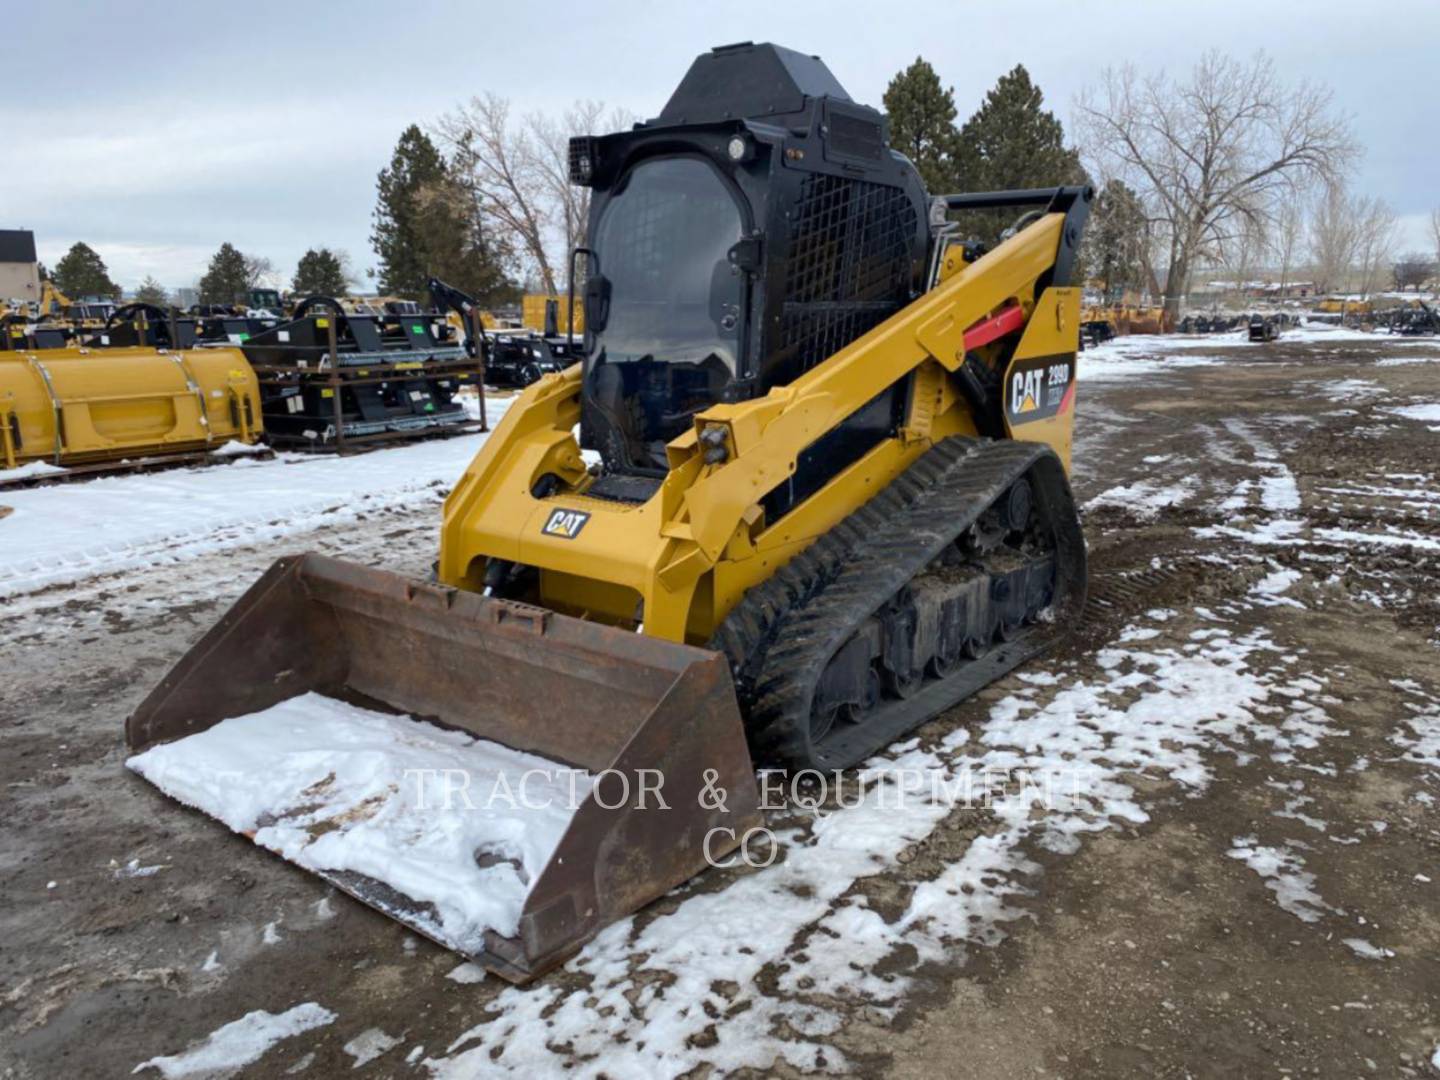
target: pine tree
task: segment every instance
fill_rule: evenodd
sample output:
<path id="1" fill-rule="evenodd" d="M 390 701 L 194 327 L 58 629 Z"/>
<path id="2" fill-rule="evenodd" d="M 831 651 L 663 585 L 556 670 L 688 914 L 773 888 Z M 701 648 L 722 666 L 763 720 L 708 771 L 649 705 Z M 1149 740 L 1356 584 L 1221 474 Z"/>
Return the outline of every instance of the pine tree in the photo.
<path id="1" fill-rule="evenodd" d="M 308 249 L 299 261 L 292 283 L 292 289 L 297 295 L 304 296 L 314 295 L 337 296 L 344 294 L 348 289 L 348 276 L 345 269 L 345 259 L 328 248 Z"/>
<path id="2" fill-rule="evenodd" d="M 956 135 L 954 123 L 956 115 L 952 89 L 944 88 L 934 68 L 921 57 L 892 79 L 884 93 L 883 104 L 889 117 L 891 144 L 907 156 L 916 167 L 930 193 L 940 194 L 952 189 L 954 181 L 953 146 Z"/>
<path id="3" fill-rule="evenodd" d="M 199 284 L 200 300 L 201 304 L 231 305 L 240 301 L 251 284 L 251 266 L 244 255 L 227 241 L 220 248 L 210 262 L 206 273 L 202 277 Z"/>
<path id="4" fill-rule="evenodd" d="M 166 307 L 169 303 L 169 296 L 167 290 L 152 276 L 148 275 L 136 290 L 134 296 L 135 301 L 151 304 L 158 307 Z"/>
<path id="5" fill-rule="evenodd" d="M 1148 233 L 1146 214 L 1138 195 L 1119 179 L 1109 180 L 1094 201 L 1083 247 L 1091 274 L 1103 281 L 1108 300 L 1118 301 L 1127 290 L 1140 290 L 1146 287 L 1146 248 Z"/>
<path id="6" fill-rule="evenodd" d="M 76 242 L 56 265 L 54 275 L 55 286 L 63 293 L 75 300 L 87 297 L 119 298 L 121 290 L 109 277 L 105 263 L 96 251 L 83 242 Z"/>
<path id="7" fill-rule="evenodd" d="M 424 187 L 416 194 L 416 234 L 426 258 L 429 274 L 454 286 L 483 304 L 492 305 L 518 300 L 519 291 L 505 274 L 503 267 L 513 262 L 512 251 L 491 239 L 483 225 L 477 202 L 463 184 L 448 176 L 441 181 Z"/>
<path id="8" fill-rule="evenodd" d="M 377 203 L 373 217 L 372 245 L 379 258 L 379 283 L 382 292 L 415 298 L 423 292 L 430 272 L 425 246 L 419 234 L 419 196 L 421 191 L 445 180 L 445 160 L 427 135 L 413 123 L 401 134 L 389 164 L 377 176 Z"/>
<path id="9" fill-rule="evenodd" d="M 1019 65 L 1001 77 L 987 95 L 983 104 L 962 126 L 955 142 L 953 166 L 961 191 L 997 191 L 1085 183 L 1088 179 L 1076 150 L 1065 148 L 1063 127 L 1053 113 L 1042 108 L 1044 97 L 1023 66 Z M 962 227 L 985 242 L 994 244 L 1019 214 L 1013 210 L 971 212 L 963 217 Z"/>

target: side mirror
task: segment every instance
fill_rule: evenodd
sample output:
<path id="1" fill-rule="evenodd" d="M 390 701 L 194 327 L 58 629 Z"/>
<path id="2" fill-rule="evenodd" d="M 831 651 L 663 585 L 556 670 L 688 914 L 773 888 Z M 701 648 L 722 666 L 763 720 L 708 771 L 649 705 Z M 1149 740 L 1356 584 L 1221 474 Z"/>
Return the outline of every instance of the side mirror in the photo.
<path id="1" fill-rule="evenodd" d="M 586 279 L 583 309 L 586 329 L 592 332 L 603 331 L 608 321 L 611 295 L 611 282 L 601 274 L 594 274 Z"/>

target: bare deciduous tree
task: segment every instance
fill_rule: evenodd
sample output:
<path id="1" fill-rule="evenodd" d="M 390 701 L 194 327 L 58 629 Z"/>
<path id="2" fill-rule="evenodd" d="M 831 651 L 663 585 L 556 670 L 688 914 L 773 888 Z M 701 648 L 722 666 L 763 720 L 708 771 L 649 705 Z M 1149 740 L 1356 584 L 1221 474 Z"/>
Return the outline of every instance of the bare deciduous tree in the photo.
<path id="1" fill-rule="evenodd" d="M 1431 214 L 1431 225 L 1435 248 L 1434 247 L 1437 262 L 1440 262 L 1440 208 L 1435 208 Z"/>
<path id="2" fill-rule="evenodd" d="M 457 173 L 463 180 L 487 220 L 502 233 L 513 238 L 546 292 L 555 292 L 556 281 L 545 239 L 548 221 L 540 198 L 544 186 L 538 172 L 532 137 L 523 125 L 511 124 L 509 101 L 490 92 L 482 97 L 475 97 L 438 121 L 435 130 L 449 150 Z"/>
<path id="3" fill-rule="evenodd" d="M 517 123 L 512 119 L 510 101 L 493 94 L 476 97 L 441 118 L 435 127 L 482 218 L 504 238 L 508 238 L 540 285 L 548 293 L 558 293 L 568 277 L 568 253 L 584 240 L 590 191 L 569 183 L 568 141 L 573 135 L 596 134 L 629 126 L 631 116 L 616 109 L 604 120 L 605 106 L 598 101 L 579 101 L 558 120 L 539 113 L 530 113 Z"/>
<path id="4" fill-rule="evenodd" d="M 1266 230 L 1266 222 L 1260 218 L 1245 218 L 1239 223 L 1235 232 L 1223 246 L 1221 255 L 1232 271 L 1237 291 L 1243 295 L 1247 291 L 1251 275 L 1257 261 L 1269 246 L 1269 237 Z"/>
<path id="5" fill-rule="evenodd" d="M 1421 252 L 1409 252 L 1394 262 L 1392 272 L 1395 289 L 1402 291 L 1408 288 L 1413 288 L 1417 291 L 1436 273 L 1436 263 Z"/>
<path id="6" fill-rule="evenodd" d="M 244 269 L 247 288 L 255 288 L 276 279 L 274 264 L 268 257 L 248 254 L 244 254 Z"/>
<path id="7" fill-rule="evenodd" d="M 1177 312 L 1198 259 L 1217 256 L 1228 240 L 1238 235 L 1245 223 L 1264 223 L 1274 216 L 1281 198 L 1309 179 L 1339 176 L 1356 151 L 1347 122 L 1333 113 L 1329 91 L 1306 83 L 1292 89 L 1281 83 L 1270 60 L 1261 53 L 1247 64 L 1213 51 L 1199 62 L 1186 81 L 1172 81 L 1164 73 L 1141 77 L 1133 67 L 1105 71 L 1098 87 L 1082 93 L 1075 108 L 1084 151 L 1099 175 L 1118 176 L 1142 193 L 1157 230 L 1164 232 L 1169 250 L 1164 302 L 1172 315 Z"/>
<path id="8" fill-rule="evenodd" d="M 1329 292 L 1343 287 L 1354 261 L 1357 244 L 1357 230 L 1353 212 L 1354 208 L 1343 182 L 1337 181 L 1325 186 L 1317 199 L 1312 211 L 1309 237 L 1312 272 L 1318 292 Z"/>
<path id="9" fill-rule="evenodd" d="M 1290 273 L 1296 266 L 1301 253 L 1305 227 L 1304 204 L 1300 198 L 1283 199 L 1276 215 L 1271 244 L 1271 252 L 1278 265 L 1280 290 L 1283 295 L 1290 283 Z"/>
<path id="10" fill-rule="evenodd" d="M 1354 212 L 1357 232 L 1356 263 L 1359 290 L 1363 299 L 1379 285 L 1391 262 L 1397 238 L 1397 220 L 1393 211 L 1384 201 L 1377 198 L 1362 198 L 1355 201 Z"/>

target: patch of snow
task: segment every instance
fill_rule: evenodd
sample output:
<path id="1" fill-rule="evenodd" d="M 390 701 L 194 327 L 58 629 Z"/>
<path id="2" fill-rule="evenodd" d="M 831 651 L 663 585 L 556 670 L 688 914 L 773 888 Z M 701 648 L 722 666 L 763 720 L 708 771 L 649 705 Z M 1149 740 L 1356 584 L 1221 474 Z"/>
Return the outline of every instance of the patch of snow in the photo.
<path id="1" fill-rule="evenodd" d="M 1369 959 L 1381 960 L 1394 957 L 1395 953 L 1390 949 L 1376 946 L 1366 940 L 1358 938 L 1345 938 L 1342 942 L 1359 956 Z"/>
<path id="2" fill-rule="evenodd" d="M 1419 690 L 1392 680 L 1401 689 L 1408 693 L 1404 704 L 1409 715 L 1403 719 L 1404 727 L 1397 726 L 1388 739 L 1391 743 L 1401 748 L 1403 760 L 1440 770 L 1440 704 Z"/>
<path id="3" fill-rule="evenodd" d="M 1088 510 L 1106 506 L 1112 506 L 1128 511 L 1141 518 L 1153 518 L 1163 509 L 1179 505 L 1185 502 L 1193 492 L 1196 483 L 1193 479 L 1188 478 L 1169 484 L 1141 480 L 1130 484 L 1113 487 L 1092 498 L 1084 507 Z"/>
<path id="4" fill-rule="evenodd" d="M 379 1028 L 370 1028 L 343 1045 L 344 1052 L 356 1059 L 351 1069 L 359 1069 L 400 1043 L 402 1039 L 389 1035 Z"/>
<path id="5" fill-rule="evenodd" d="M 1423 403 L 1384 409 L 1389 414 L 1399 416 L 1403 418 L 1423 422 L 1440 424 L 1440 403 Z M 1433 427 L 1432 430 L 1440 430 Z"/>
<path id="6" fill-rule="evenodd" d="M 222 467 L 186 468 L 110 477 L 6 493 L 4 502 L 14 510 L 0 525 L 0 597 L 116 571 L 190 559 L 208 553 L 280 540 L 298 532 L 428 500 L 439 506 L 444 488 L 458 480 L 487 437 L 486 433 L 420 442 L 350 457 L 283 453 L 266 462 L 247 460 Z M 490 413 L 497 422 L 508 402 L 497 403 Z"/>
<path id="7" fill-rule="evenodd" d="M 1431 355 L 1427 356 L 1405 356 L 1384 358 L 1376 362 L 1377 367 L 1405 366 L 1426 363 L 1435 363 L 1440 362 L 1440 355 Z M 1408 344 L 1422 344 L 1417 341 Z"/>
<path id="8" fill-rule="evenodd" d="M 110 866 L 113 876 L 118 879 L 124 878 L 149 877 L 168 867 L 168 864 L 159 864 L 147 866 L 141 866 L 138 858 L 134 858 L 122 867 L 115 860 L 111 860 Z"/>
<path id="9" fill-rule="evenodd" d="M 210 451 L 210 456 L 218 458 L 243 457 L 261 455 L 267 452 L 268 447 L 258 444 L 248 444 L 232 439 L 220 447 Z"/>
<path id="10" fill-rule="evenodd" d="M 1398 547 L 1422 550 L 1440 551 L 1440 539 L 1426 534 L 1396 529 L 1381 533 L 1347 529 L 1322 528 L 1313 530 L 1312 536 L 1343 546 L 1369 544 L 1384 547 Z"/>
<path id="11" fill-rule="evenodd" d="M 328 895 L 317 901 L 313 906 L 316 918 L 323 921 L 327 921 L 335 917 L 335 912 L 330 904 Z"/>
<path id="12" fill-rule="evenodd" d="M 179 1054 L 152 1058 L 136 1066 L 131 1074 L 153 1067 L 167 1080 L 242 1068 L 256 1062 L 275 1044 L 285 1039 L 333 1023 L 336 1014 L 312 1002 L 299 1005 L 279 1014 L 256 1010 L 215 1030 L 203 1042 Z"/>
<path id="13" fill-rule="evenodd" d="M 1274 893 L 1281 908 L 1305 922 L 1316 922 L 1324 915 L 1336 910 L 1325 904 L 1315 889 L 1315 876 L 1301 869 L 1306 865 L 1304 859 L 1294 851 L 1258 844 L 1255 837 L 1235 838 L 1227 855 L 1243 862 L 1263 879 L 1267 888 Z"/>
<path id="14" fill-rule="evenodd" d="M 262 941 L 264 945 L 273 945 L 281 943 L 284 939 L 278 934 L 277 923 L 272 921 L 263 926 Z"/>
<path id="15" fill-rule="evenodd" d="M 1319 390 L 1328 399 L 1334 401 L 1350 401 L 1363 400 L 1382 395 L 1385 391 L 1380 384 L 1372 380 L 1352 378 L 1351 379 L 1333 380 L 1320 384 Z"/>
<path id="16" fill-rule="evenodd" d="M 1260 477 L 1261 501 L 1264 508 L 1274 513 L 1297 510 L 1301 504 L 1298 486 L 1293 475 L 1283 463 L 1270 463 L 1271 475 Z"/>
<path id="17" fill-rule="evenodd" d="M 540 757 L 404 717 L 382 714 L 310 693 L 133 756 L 126 764 L 172 797 L 208 813 L 300 866 L 315 870 L 356 872 L 381 881 L 437 913 L 426 931 L 464 952 L 479 952 L 487 928 L 512 937 L 527 893 L 553 852 L 580 801 L 590 792 L 591 778 Z M 523 776 L 532 810 L 497 795 L 520 790 Z"/>
<path id="18" fill-rule="evenodd" d="M 449 980 L 464 985 L 471 985 L 479 983 L 485 979 L 485 969 L 479 965 L 471 962 L 465 962 L 452 969 L 445 977 Z"/>
<path id="19" fill-rule="evenodd" d="M 224 967 L 219 960 L 218 955 L 218 950 L 212 950 L 205 960 L 202 964 L 200 970 L 208 973 L 220 970 Z"/>
<path id="20" fill-rule="evenodd" d="M 12 469 L 0 469 L 0 482 L 14 481 L 34 477 L 66 473 L 64 468 L 53 464 L 36 460 Z"/>
<path id="21" fill-rule="evenodd" d="M 1303 575 L 1298 571 L 1288 569 L 1274 570 L 1251 588 L 1251 597 L 1262 606 L 1289 606 L 1304 610 L 1306 605 L 1284 595 Z"/>

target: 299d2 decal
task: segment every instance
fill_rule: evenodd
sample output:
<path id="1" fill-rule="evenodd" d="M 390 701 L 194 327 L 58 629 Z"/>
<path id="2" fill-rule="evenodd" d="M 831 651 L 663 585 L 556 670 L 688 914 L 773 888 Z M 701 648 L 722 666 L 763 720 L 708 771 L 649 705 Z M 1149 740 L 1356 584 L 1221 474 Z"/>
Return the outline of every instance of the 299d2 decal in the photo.
<path id="1" fill-rule="evenodd" d="M 1004 396 L 1004 406 L 1007 420 L 1013 426 L 1053 417 L 1068 409 L 1073 401 L 1076 368 L 1074 356 L 1062 354 L 1057 356 L 1036 357 L 1016 362 L 1007 374 Z"/>

